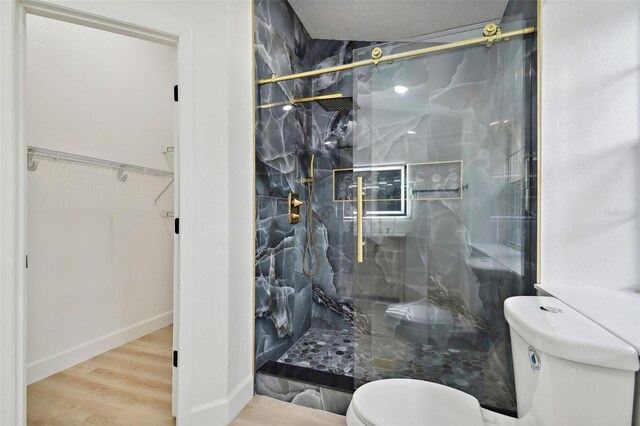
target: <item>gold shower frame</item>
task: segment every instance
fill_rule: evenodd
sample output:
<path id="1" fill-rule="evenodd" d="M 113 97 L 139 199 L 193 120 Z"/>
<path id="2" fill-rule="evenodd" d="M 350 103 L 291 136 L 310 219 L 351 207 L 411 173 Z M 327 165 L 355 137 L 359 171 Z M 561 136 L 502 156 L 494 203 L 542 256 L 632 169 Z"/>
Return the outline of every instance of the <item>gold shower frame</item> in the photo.
<path id="1" fill-rule="evenodd" d="M 269 78 L 256 80 L 258 85 L 272 84 L 278 82 L 311 77 L 324 74 L 338 72 L 371 65 L 377 65 L 384 62 L 388 63 L 392 63 L 397 60 L 405 59 L 467 46 L 478 45 L 483 44 L 490 48 L 493 43 L 504 41 L 509 41 L 511 37 L 529 34 L 536 32 L 536 27 L 527 27 L 517 30 L 502 33 L 500 28 L 495 23 L 489 23 L 484 27 L 483 36 L 421 49 L 384 56 L 382 56 L 379 48 L 372 50 L 372 59 L 364 60 L 347 64 L 299 73 L 282 76 L 278 77 L 275 73 Z"/>

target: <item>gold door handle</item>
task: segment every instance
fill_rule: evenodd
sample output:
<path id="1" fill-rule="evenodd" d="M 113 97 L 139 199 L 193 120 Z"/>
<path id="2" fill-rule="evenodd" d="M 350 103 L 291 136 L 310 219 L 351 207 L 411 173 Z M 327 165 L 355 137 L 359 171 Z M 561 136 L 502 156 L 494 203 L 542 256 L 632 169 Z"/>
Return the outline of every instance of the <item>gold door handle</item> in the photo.
<path id="1" fill-rule="evenodd" d="M 357 177 L 356 181 L 357 201 L 357 216 L 356 220 L 357 234 L 356 248 L 357 256 L 357 263 L 363 263 L 363 235 L 362 231 L 363 209 L 363 188 L 362 190 L 363 182 L 362 177 Z"/>

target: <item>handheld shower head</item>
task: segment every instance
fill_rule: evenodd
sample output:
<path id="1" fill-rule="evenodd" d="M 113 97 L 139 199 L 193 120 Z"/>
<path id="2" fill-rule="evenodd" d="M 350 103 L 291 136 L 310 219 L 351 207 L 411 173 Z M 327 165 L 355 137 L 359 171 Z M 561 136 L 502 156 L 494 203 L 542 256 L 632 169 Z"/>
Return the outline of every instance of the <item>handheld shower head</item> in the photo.
<path id="1" fill-rule="evenodd" d="M 306 239 L 303 252 L 302 267 L 304 274 L 309 276 L 313 276 L 317 274 L 319 270 L 319 261 L 318 250 L 314 239 L 313 220 L 313 185 L 315 181 L 314 176 L 314 172 L 315 154 L 312 154 L 310 164 L 310 176 L 302 179 L 302 183 L 306 185 L 307 193 L 306 216 L 305 220 L 306 230 Z"/>
<path id="2" fill-rule="evenodd" d="M 314 178 L 314 170 L 315 154 L 312 154 L 310 164 L 310 173 L 309 177 L 302 178 L 302 184 L 310 184 L 314 183 L 315 179 Z"/>

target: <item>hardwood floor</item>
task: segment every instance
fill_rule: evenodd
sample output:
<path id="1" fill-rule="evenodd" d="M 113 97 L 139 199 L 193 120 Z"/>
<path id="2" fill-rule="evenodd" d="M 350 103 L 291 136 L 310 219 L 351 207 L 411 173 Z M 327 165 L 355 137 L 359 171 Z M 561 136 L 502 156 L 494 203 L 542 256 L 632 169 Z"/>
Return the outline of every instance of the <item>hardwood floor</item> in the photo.
<path id="1" fill-rule="evenodd" d="M 164 328 L 63 371 L 28 386 L 27 391 L 27 425 L 33 425 L 161 425 L 174 425 L 175 421 L 171 414 L 172 346 L 172 325 Z"/>
<path id="2" fill-rule="evenodd" d="M 159 426 L 176 424 L 171 414 L 171 383 L 172 327 L 169 326 L 86 361 L 28 386 L 27 391 L 27 424 L 56 426 L 79 425 Z M 232 422 L 232 426 L 268 425 L 289 426 L 346 425 L 345 417 L 261 396 L 254 396 L 250 402 Z"/>
<path id="3" fill-rule="evenodd" d="M 230 426 L 272 425 L 275 426 L 316 426 L 346 425 L 346 417 L 323 411 L 309 408 L 293 404 L 264 396 L 254 396 L 249 403 L 233 421 Z"/>

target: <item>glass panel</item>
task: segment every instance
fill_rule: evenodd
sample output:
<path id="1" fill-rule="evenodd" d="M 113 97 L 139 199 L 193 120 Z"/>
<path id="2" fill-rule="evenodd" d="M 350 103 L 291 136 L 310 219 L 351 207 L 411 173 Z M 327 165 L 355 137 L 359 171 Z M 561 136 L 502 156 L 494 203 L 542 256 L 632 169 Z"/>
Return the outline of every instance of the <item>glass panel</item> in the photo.
<path id="1" fill-rule="evenodd" d="M 364 225 L 365 240 L 364 261 L 354 268 L 355 343 L 355 385 L 382 378 L 403 377 L 438 382 L 472 394 L 485 406 L 512 411 L 516 408 L 508 329 L 501 307 L 506 297 L 530 293 L 531 289 L 525 266 L 530 225 L 528 214 L 529 187 L 528 120 L 529 105 L 525 91 L 529 76 L 524 37 L 515 37 L 507 42 L 461 48 L 354 70 L 354 98 L 356 105 L 353 157 L 355 175 L 364 176 L 366 199 Z M 419 41 L 378 45 L 386 55 L 480 36 L 482 26 Z M 372 47 L 355 50 L 353 61 L 370 59 Z M 512 22 L 505 30 L 525 27 L 525 22 Z M 354 198 L 349 191 L 342 195 Z"/>

